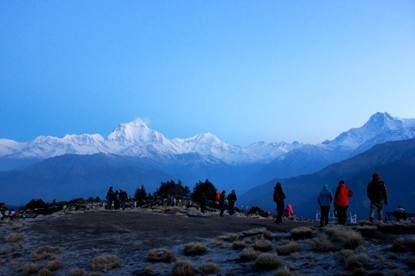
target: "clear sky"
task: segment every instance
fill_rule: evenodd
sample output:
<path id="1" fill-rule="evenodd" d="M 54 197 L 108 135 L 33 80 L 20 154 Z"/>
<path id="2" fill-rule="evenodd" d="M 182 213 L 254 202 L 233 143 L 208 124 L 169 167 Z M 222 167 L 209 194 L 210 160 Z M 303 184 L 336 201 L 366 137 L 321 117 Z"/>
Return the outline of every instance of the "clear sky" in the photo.
<path id="1" fill-rule="evenodd" d="M 199 133 L 211 132 L 225 142 L 243 146 L 262 140 L 269 142 L 296 140 L 305 143 L 319 143 L 353 127 L 360 127 L 376 112 L 387 112 L 396 117 L 415 119 L 415 1 L 409 1 L 210 1 L 151 1 L 36 1 L 0 1 L 0 137 L 22 142 L 31 140 L 40 135 L 62 136 L 66 134 L 99 133 L 105 137 L 119 124 L 138 118 L 148 120 L 150 128 L 161 132 L 169 138 L 187 138 Z"/>

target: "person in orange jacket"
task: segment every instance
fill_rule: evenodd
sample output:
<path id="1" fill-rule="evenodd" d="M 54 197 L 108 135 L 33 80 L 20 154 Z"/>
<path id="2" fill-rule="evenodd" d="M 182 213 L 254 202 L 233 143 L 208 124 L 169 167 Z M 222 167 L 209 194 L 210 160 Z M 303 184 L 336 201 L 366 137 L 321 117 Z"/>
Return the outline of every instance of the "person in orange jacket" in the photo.
<path id="1" fill-rule="evenodd" d="M 336 190 L 334 204 L 337 211 L 338 224 L 345 225 L 347 221 L 347 214 L 348 204 L 349 206 L 348 199 L 354 194 L 351 190 L 347 188 L 343 180 L 340 180 L 338 186 Z"/>

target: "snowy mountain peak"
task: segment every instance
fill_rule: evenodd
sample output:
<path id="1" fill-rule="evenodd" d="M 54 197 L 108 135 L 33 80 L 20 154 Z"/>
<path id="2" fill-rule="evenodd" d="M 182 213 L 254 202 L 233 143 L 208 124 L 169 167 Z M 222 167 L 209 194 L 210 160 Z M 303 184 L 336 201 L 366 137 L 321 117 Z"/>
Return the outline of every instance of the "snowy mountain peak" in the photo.
<path id="1" fill-rule="evenodd" d="M 163 138 L 161 134 L 157 132 L 150 129 L 142 119 L 136 119 L 128 123 L 123 123 L 117 126 L 112 133 L 109 133 L 108 140 L 121 142 L 125 143 L 146 142 L 157 141 Z"/>
<path id="2" fill-rule="evenodd" d="M 401 120 L 393 118 L 390 114 L 386 113 L 387 112 L 383 113 L 378 112 L 371 116 L 367 123 L 362 127 L 375 128 L 383 128 L 394 129 L 402 125 L 402 124 Z"/>

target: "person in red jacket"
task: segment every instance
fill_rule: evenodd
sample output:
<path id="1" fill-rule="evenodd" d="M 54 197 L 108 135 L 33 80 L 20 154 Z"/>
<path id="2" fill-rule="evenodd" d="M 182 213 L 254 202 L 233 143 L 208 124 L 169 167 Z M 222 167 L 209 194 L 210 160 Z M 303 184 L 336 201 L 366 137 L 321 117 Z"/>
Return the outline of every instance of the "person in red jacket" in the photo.
<path id="1" fill-rule="evenodd" d="M 353 194 L 351 190 L 347 188 L 343 180 L 340 180 L 339 184 L 336 190 L 334 204 L 337 211 L 338 224 L 345 225 L 347 221 L 347 216 L 348 200 L 352 195 Z"/>

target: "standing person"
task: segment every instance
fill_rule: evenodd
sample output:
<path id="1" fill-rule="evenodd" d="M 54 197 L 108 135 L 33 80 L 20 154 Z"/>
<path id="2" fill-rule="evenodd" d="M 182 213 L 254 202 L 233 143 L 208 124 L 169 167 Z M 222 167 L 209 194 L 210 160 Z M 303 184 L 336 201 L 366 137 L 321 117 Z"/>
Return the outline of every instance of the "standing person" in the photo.
<path id="1" fill-rule="evenodd" d="M 114 201 L 115 193 L 114 195 L 113 187 L 111 186 L 108 191 L 106 197 L 108 205 L 108 207 L 111 211 L 112 210 Z"/>
<path id="2" fill-rule="evenodd" d="M 382 212 L 383 206 L 388 204 L 386 187 L 379 174 L 378 173 L 374 173 L 372 179 L 372 181 L 368 184 L 367 191 L 367 195 L 370 201 L 371 201 L 370 206 L 370 211 L 369 218 L 370 222 L 373 222 L 375 209 L 377 210 L 378 220 L 381 221 L 383 216 L 382 217 Z"/>
<path id="3" fill-rule="evenodd" d="M 338 186 L 336 190 L 334 204 L 337 211 L 338 223 L 338 224 L 345 225 L 347 221 L 347 219 L 348 199 L 354 194 L 351 190 L 347 188 L 343 180 L 340 180 Z"/>
<path id="4" fill-rule="evenodd" d="M 277 224 L 281 224 L 282 222 L 282 218 L 284 210 L 284 201 L 286 197 L 282 189 L 281 184 L 280 182 L 277 182 L 274 188 L 273 199 L 276 204 L 277 208 L 277 216 L 275 222 Z"/>
<path id="5" fill-rule="evenodd" d="M 120 208 L 120 195 L 118 190 L 116 190 L 114 196 L 114 209 L 117 210 Z"/>
<path id="6" fill-rule="evenodd" d="M 207 197 L 205 192 L 203 192 L 201 198 L 201 212 L 204 213 L 205 213 L 206 209 L 207 201 Z"/>
<path id="7" fill-rule="evenodd" d="M 237 201 L 237 197 L 235 191 L 236 190 L 231 190 L 233 191 L 229 194 L 227 198 L 229 207 L 229 214 L 232 215 L 235 213 L 234 208 L 235 202 Z"/>
<path id="8" fill-rule="evenodd" d="M 318 203 L 320 206 L 320 214 L 321 212 L 320 221 L 320 227 L 322 227 L 328 225 L 328 220 L 331 202 L 333 201 L 333 196 L 330 190 L 329 189 L 327 184 L 326 184 L 322 186 L 324 187 L 323 188 L 318 197 Z"/>
<path id="9" fill-rule="evenodd" d="M 128 195 L 126 191 L 120 188 L 119 198 L 120 198 L 121 207 L 124 211 L 125 210 L 126 204 L 127 199 L 128 201 Z"/>
<path id="10" fill-rule="evenodd" d="M 223 216 L 224 214 L 225 208 L 226 192 L 224 189 L 220 195 L 219 202 L 220 212 L 220 216 Z"/>

